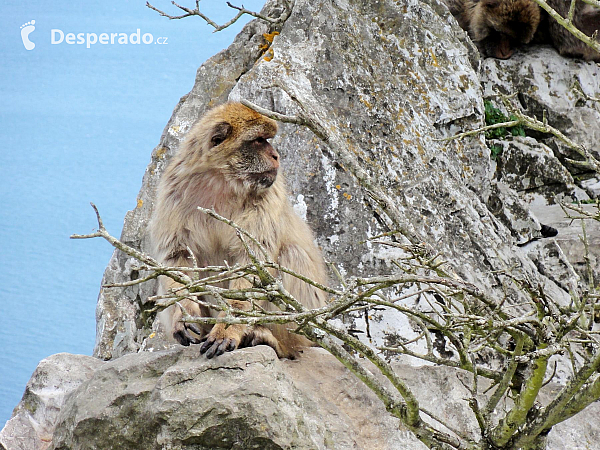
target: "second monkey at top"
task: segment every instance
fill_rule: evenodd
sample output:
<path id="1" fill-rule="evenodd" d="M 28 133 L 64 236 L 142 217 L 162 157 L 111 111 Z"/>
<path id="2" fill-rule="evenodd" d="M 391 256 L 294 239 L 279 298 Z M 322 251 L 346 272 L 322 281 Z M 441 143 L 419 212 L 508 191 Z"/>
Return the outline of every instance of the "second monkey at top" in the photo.
<path id="1" fill-rule="evenodd" d="M 462 28 L 467 31 L 483 56 L 507 59 L 514 53 L 515 49 L 523 45 L 534 43 L 548 43 L 554 46 L 561 55 L 600 62 L 600 54 L 579 40 L 552 18 L 532 0 L 443 0 Z M 578 29 L 588 36 L 592 36 L 600 27 L 600 9 L 577 0 L 573 22 Z M 547 0 L 548 4 L 562 16 L 566 18 L 572 0 Z"/>

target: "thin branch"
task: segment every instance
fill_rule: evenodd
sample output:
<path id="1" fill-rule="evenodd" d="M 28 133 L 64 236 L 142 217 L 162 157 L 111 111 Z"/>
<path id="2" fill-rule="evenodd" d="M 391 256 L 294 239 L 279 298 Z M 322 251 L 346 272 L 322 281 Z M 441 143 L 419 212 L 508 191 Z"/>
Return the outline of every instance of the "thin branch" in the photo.
<path id="1" fill-rule="evenodd" d="M 600 175 L 600 162 L 583 146 L 573 141 L 562 133 L 562 132 L 544 122 L 537 120 L 536 118 L 530 117 L 522 113 L 519 108 L 515 107 L 510 100 L 510 96 L 501 95 L 501 99 L 508 110 L 521 122 L 523 126 L 540 132 L 553 135 L 586 160 L 579 163 L 593 170 Z M 542 0 L 535 0 L 537 3 L 542 2 Z"/>
<path id="2" fill-rule="evenodd" d="M 524 343 L 524 337 L 521 335 L 517 341 L 515 349 L 513 353 L 513 357 L 509 363 L 502 379 L 494 392 L 483 409 L 482 414 L 488 423 L 492 414 L 500 401 L 508 389 L 516 371 L 518 364 L 516 357 L 518 357 L 522 351 Z"/>
<path id="3" fill-rule="evenodd" d="M 192 9 L 178 4 L 174 1 L 171 1 L 172 4 L 186 13 L 178 16 L 171 15 L 146 2 L 146 6 L 160 14 L 161 16 L 169 18 L 171 20 L 181 19 L 192 16 L 197 16 L 203 19 L 206 23 L 214 28 L 214 32 L 217 32 L 227 28 L 233 24 L 244 15 L 249 15 L 272 24 L 278 24 L 285 21 L 291 12 L 291 9 L 278 18 L 269 17 L 247 9 L 242 6 L 240 7 L 233 5 L 229 2 L 226 4 L 231 8 L 238 11 L 234 17 L 222 25 L 219 25 L 200 11 L 199 4 L 199 0 L 196 0 L 196 8 Z"/>
<path id="4" fill-rule="evenodd" d="M 526 423 L 527 414 L 533 406 L 544 381 L 544 376 L 546 372 L 548 357 L 542 357 L 532 362 L 532 374 L 525 382 L 520 392 L 514 400 L 514 405 L 500 421 L 497 426 L 492 429 L 490 433 L 490 440 L 498 447 L 504 447 L 512 437 L 514 433 Z M 534 438 L 538 436 L 540 432 L 530 434 Z"/>
<path id="5" fill-rule="evenodd" d="M 114 247 L 122 251 L 126 254 L 144 263 L 158 271 L 162 274 L 166 275 L 178 282 L 184 284 L 191 282 L 191 278 L 186 274 L 179 272 L 165 271 L 163 266 L 153 258 L 136 249 L 125 244 L 112 236 L 106 231 L 96 205 L 91 202 L 91 205 L 95 212 L 98 223 L 98 230 L 94 233 L 83 235 L 74 234 L 69 237 L 72 239 L 87 239 L 101 237 L 109 242 Z"/>
<path id="6" fill-rule="evenodd" d="M 197 209 L 203 213 L 208 215 L 230 226 L 240 233 L 248 237 L 257 247 L 267 262 L 272 263 L 272 261 L 267 251 L 261 243 L 253 236 L 231 220 L 224 217 L 220 215 L 213 209 L 208 209 L 198 206 Z"/>
<path id="7" fill-rule="evenodd" d="M 442 141 L 459 140 L 465 137 L 478 134 L 492 129 L 503 128 L 501 127 L 508 128 L 518 126 L 523 123 L 519 120 L 514 120 L 512 121 L 504 122 L 486 126 L 452 136 L 444 138 L 437 138 L 432 140 L 437 141 Z"/>

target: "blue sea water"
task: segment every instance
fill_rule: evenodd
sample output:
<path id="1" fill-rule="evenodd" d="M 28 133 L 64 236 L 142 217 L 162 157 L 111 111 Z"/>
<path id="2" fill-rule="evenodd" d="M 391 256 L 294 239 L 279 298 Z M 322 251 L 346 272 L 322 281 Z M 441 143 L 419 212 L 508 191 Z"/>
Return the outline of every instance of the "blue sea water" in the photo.
<path id="1" fill-rule="evenodd" d="M 54 353 L 65 352 L 91 355 L 95 338 L 95 307 L 103 271 L 113 251 L 109 244 L 100 240 L 69 240 L 69 234 L 93 232 L 97 224 L 89 201 L 98 206 L 106 227 L 114 235 L 120 235 L 125 213 L 134 207 L 145 168 L 177 101 L 192 88 L 197 68 L 207 59 L 229 44 L 248 18 L 217 34 L 198 17 L 170 21 L 145 7 L 145 0 L 32 1 L 6 0 L 0 4 L 0 428 L 4 426 L 22 395 L 27 381 L 40 360 Z M 152 34 L 152 44 L 85 44 L 52 43 L 53 29 L 68 33 L 128 33 Z M 221 24 L 234 14 L 222 0 L 204 0 L 200 4 L 204 12 Z M 20 28 L 33 20 L 35 29 L 27 36 L 36 48 L 26 50 Z M 153 0 L 152 4 L 175 15 L 180 12 L 166 0 Z M 265 0 L 244 0 L 245 8 L 259 10 Z M 195 7 L 194 0 L 180 0 L 186 6 Z M 61 34 L 54 31 L 55 41 Z"/>

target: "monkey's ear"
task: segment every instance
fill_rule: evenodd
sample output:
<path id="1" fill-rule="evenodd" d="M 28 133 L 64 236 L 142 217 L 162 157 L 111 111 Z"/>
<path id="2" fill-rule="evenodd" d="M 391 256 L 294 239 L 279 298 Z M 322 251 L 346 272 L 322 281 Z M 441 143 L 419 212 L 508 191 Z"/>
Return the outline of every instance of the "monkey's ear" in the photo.
<path id="1" fill-rule="evenodd" d="M 226 122 L 222 122 L 215 125 L 212 131 L 210 140 L 212 148 L 217 146 L 227 139 L 231 132 L 232 128 L 230 124 Z"/>

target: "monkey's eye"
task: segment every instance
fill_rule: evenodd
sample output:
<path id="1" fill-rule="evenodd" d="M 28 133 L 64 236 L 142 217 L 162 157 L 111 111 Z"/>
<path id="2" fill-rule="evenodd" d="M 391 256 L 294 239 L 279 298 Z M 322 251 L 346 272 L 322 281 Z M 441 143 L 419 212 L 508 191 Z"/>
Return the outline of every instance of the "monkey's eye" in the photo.
<path id="1" fill-rule="evenodd" d="M 232 129 L 231 124 L 224 122 L 216 124 L 211 134 L 210 142 L 212 147 L 215 147 L 224 142 L 230 134 Z"/>
<path id="2" fill-rule="evenodd" d="M 225 141 L 225 137 L 216 135 L 211 138 L 211 146 L 214 147 L 218 146 L 219 145 L 223 142 Z"/>

